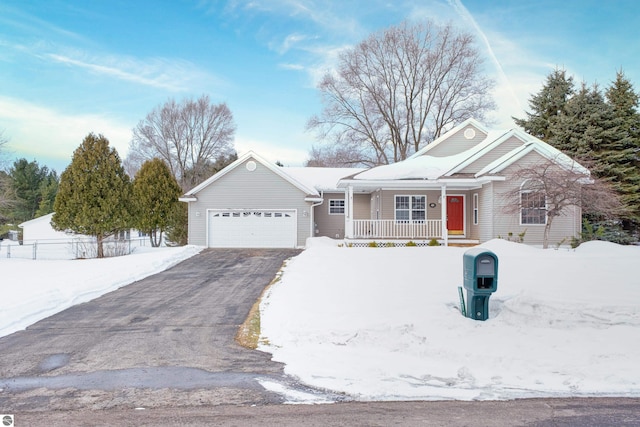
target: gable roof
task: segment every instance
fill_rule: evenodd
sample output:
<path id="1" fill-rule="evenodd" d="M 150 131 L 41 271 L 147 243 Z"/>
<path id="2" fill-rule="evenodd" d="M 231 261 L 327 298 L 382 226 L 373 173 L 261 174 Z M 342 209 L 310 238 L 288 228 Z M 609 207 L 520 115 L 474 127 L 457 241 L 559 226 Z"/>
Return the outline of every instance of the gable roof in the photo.
<path id="1" fill-rule="evenodd" d="M 455 126 L 444 134 L 437 138 L 433 141 L 412 155 L 407 158 L 409 159 L 421 156 L 427 153 L 432 150 L 440 144 L 447 140 L 459 132 L 466 127 L 470 125 L 474 127 L 478 130 L 486 135 L 490 132 L 486 127 L 476 120 L 470 117 L 461 123 Z"/>
<path id="2" fill-rule="evenodd" d="M 232 163 L 183 195 L 180 199 L 182 201 L 195 201 L 194 196 L 199 192 L 232 171 L 239 166 L 251 159 L 259 163 L 301 191 L 308 196 L 320 196 L 320 191 L 337 190 L 337 182 L 342 178 L 364 170 L 356 168 L 325 168 L 303 167 L 280 167 L 266 160 L 252 151 L 249 151 Z"/>
<path id="3" fill-rule="evenodd" d="M 54 214 L 53 212 L 24 222 L 23 222 L 18 225 L 18 227 L 23 228 L 25 227 L 23 226 L 28 226 L 42 222 L 46 221 L 47 223 L 51 223 L 52 218 Z"/>
<path id="4" fill-rule="evenodd" d="M 552 146 L 525 132 L 515 128 L 507 130 L 489 131 L 473 119 L 468 119 L 444 135 L 436 141 L 405 160 L 393 164 L 378 166 L 351 177 L 354 181 L 361 180 L 389 181 L 396 180 L 435 180 L 445 178 L 455 178 L 455 174 L 487 155 L 511 138 L 515 138 L 522 142 L 520 146 L 507 152 L 474 174 L 475 178 L 499 173 L 522 158 L 531 151 L 535 151 L 546 158 L 569 170 L 576 170 L 588 176 L 589 170 Z M 486 135 L 484 139 L 472 147 L 459 153 L 447 156 L 438 157 L 429 155 L 429 147 L 433 144 L 444 144 L 451 143 L 450 138 L 469 125 L 476 127 Z"/>

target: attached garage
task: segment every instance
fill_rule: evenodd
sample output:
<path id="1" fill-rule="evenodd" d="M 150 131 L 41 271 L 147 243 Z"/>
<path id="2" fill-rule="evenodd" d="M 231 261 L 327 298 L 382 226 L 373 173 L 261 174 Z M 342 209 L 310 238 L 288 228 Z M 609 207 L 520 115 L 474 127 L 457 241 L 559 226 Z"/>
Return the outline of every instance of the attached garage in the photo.
<path id="1" fill-rule="evenodd" d="M 208 239 L 207 246 L 225 248 L 235 247 L 248 248 L 295 248 L 297 243 L 297 212 L 293 209 L 270 210 L 262 209 L 216 209 L 208 211 Z"/>

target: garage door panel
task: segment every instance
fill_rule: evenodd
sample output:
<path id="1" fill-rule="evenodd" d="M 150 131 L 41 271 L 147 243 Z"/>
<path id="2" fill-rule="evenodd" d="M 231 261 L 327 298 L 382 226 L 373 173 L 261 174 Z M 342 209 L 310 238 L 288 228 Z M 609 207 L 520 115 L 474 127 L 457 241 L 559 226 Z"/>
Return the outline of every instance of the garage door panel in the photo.
<path id="1" fill-rule="evenodd" d="M 218 211 L 214 210 L 209 213 L 209 247 L 236 247 L 259 248 L 271 247 L 276 248 L 290 248 L 296 246 L 297 237 L 297 222 L 295 210 L 232 210 Z"/>

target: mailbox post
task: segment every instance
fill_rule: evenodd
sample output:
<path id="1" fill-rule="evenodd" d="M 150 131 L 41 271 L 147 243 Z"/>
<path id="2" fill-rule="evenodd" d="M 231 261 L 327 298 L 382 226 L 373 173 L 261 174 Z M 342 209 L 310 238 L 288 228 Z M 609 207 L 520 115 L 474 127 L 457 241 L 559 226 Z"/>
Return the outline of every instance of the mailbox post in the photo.
<path id="1" fill-rule="evenodd" d="M 498 258 L 494 252 L 481 248 L 472 248 L 464 253 L 463 258 L 464 287 L 467 291 L 467 302 L 466 311 L 467 317 L 477 320 L 487 320 L 489 316 L 489 298 L 497 289 Z"/>

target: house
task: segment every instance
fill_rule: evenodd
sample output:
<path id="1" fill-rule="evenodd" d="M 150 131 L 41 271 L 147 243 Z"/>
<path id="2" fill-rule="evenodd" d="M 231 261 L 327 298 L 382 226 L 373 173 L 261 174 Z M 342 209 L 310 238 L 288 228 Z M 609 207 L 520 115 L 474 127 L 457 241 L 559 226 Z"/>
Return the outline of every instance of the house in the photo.
<path id="1" fill-rule="evenodd" d="M 508 213 L 505 207 L 505 193 L 514 188 L 521 188 L 522 197 L 529 197 L 525 184 L 508 178 L 516 169 L 548 161 L 563 167 L 579 168 L 588 177 L 589 171 L 546 143 L 518 129 L 499 131 L 488 130 L 474 119 L 467 119 L 403 162 L 366 169 L 322 168 L 282 168 L 269 163 L 254 153 L 249 152 L 220 172 L 185 194 L 180 200 L 189 204 L 189 243 L 211 247 L 304 247 L 306 239 L 313 236 L 326 236 L 351 242 L 390 241 L 424 243 L 434 238 L 445 245 L 451 243 L 476 244 L 498 237 L 524 236 L 524 243 L 541 245 L 547 217 L 545 197 L 537 197 L 528 207 Z M 569 240 L 581 232 L 581 210 L 573 206 L 554 220 L 549 239 L 553 243 Z"/>
<path id="2" fill-rule="evenodd" d="M 53 213 L 50 213 L 19 224 L 19 226 L 22 230 L 23 237 L 23 241 L 41 241 L 45 240 L 49 241 L 70 240 L 71 236 L 67 233 L 55 230 L 51 224 Z"/>

